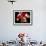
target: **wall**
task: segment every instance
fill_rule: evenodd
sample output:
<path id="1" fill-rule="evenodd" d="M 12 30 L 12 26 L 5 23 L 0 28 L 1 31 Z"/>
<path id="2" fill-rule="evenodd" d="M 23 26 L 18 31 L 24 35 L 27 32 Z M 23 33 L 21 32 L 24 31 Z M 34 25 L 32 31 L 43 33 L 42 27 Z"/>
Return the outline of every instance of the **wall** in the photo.
<path id="1" fill-rule="evenodd" d="M 41 41 L 39 40 L 44 40 L 42 41 L 46 40 L 46 1 L 44 0 L 17 0 L 13 5 L 9 2 L 6 0 L 0 0 L 0 42 L 2 40 L 6 40 L 4 41 L 9 40 L 15 40 L 15 38 L 16 38 L 18 33 L 21 32 L 25 32 L 31 34 L 31 38 L 34 40 Z M 33 25 L 31 26 L 14 26 L 13 23 L 13 10 L 20 10 L 18 9 L 22 10 L 20 9 L 24 10 L 23 9 L 29 10 L 32 9 L 33 11 Z"/>

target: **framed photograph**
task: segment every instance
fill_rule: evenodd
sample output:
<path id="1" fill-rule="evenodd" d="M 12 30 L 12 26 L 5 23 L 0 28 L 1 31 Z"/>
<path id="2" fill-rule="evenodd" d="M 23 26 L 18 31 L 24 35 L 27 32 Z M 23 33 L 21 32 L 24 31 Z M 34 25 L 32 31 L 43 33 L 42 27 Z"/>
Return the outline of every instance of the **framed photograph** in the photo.
<path id="1" fill-rule="evenodd" d="M 32 10 L 13 10 L 13 24 L 18 25 L 32 25 L 33 19 L 33 14 Z"/>

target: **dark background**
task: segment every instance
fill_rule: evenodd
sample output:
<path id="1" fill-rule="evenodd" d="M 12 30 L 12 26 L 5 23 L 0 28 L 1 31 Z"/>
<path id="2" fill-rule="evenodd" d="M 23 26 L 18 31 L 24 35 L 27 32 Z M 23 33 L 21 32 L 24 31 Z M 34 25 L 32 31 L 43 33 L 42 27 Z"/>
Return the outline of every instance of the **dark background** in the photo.
<path id="1" fill-rule="evenodd" d="M 15 12 L 15 23 L 30 23 L 30 18 L 27 18 L 27 22 L 20 22 L 20 20 L 18 21 L 16 20 L 17 16 L 19 13 L 20 12 Z M 29 14 L 30 17 L 30 12 L 26 12 L 28 14 Z"/>

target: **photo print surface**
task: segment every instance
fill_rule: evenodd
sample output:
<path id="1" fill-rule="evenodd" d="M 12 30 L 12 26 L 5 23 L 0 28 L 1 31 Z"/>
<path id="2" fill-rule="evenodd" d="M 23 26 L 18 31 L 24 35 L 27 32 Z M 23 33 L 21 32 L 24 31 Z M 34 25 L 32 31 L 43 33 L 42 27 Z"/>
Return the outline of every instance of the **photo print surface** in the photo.
<path id="1" fill-rule="evenodd" d="M 32 10 L 15 10 L 13 11 L 14 15 L 14 24 L 32 24 Z"/>

